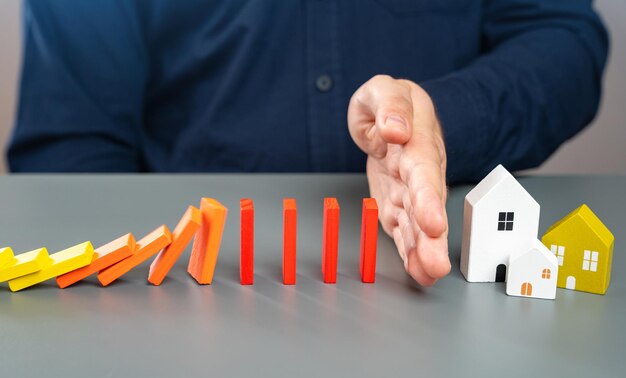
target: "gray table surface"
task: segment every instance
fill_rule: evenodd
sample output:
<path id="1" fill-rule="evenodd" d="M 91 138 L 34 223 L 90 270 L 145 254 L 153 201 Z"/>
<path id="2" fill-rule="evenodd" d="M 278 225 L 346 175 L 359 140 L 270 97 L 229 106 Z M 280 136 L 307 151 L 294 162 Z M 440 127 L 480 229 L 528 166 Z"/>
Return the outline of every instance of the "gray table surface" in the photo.
<path id="1" fill-rule="evenodd" d="M 459 272 L 463 200 L 470 186 L 452 188 L 449 202 L 451 274 L 431 288 L 420 288 L 405 273 L 392 241 L 381 232 L 379 240 L 376 284 L 361 284 L 358 271 L 361 199 L 368 194 L 364 175 L 44 175 L 0 177 L 0 243 L 21 252 L 46 245 L 51 253 L 89 239 L 96 247 L 130 231 L 138 238 L 163 223 L 173 228 L 188 205 L 197 205 L 202 195 L 216 198 L 230 208 L 213 286 L 199 286 L 186 273 L 188 249 L 160 288 L 147 284 L 148 261 L 106 289 L 98 286 L 95 277 L 62 291 L 52 281 L 18 293 L 10 293 L 5 283 L 0 286 L 0 376 L 129 377 L 243 376 L 292 377 L 317 376 L 497 376 L 624 376 L 626 372 L 626 255 L 620 235 L 626 234 L 626 177 L 527 177 L 519 180 L 542 206 L 540 232 L 583 202 L 588 204 L 616 236 L 611 285 L 605 297 L 559 289 L 556 301 L 535 300 L 506 296 L 504 284 L 468 284 Z M 337 285 L 326 285 L 321 280 L 321 245 L 322 203 L 325 196 L 337 196 L 341 206 L 340 240 Z M 298 285 L 282 286 L 282 197 L 298 198 Z M 255 285 L 239 285 L 239 198 L 248 196 L 255 200 Z"/>

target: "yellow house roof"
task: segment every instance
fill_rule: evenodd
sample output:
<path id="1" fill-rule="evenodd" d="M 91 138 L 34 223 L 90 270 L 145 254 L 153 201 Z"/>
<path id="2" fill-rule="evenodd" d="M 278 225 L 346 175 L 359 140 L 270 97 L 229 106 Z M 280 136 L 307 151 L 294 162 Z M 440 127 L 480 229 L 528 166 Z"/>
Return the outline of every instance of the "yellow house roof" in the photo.
<path id="1" fill-rule="evenodd" d="M 579 216 L 584 222 L 598 237 L 606 246 L 610 246 L 614 240 L 614 236 L 610 231 L 592 211 L 586 204 L 582 205 L 554 224 L 546 231 L 544 235 L 548 234 L 554 230 L 564 225 L 574 217 Z"/>

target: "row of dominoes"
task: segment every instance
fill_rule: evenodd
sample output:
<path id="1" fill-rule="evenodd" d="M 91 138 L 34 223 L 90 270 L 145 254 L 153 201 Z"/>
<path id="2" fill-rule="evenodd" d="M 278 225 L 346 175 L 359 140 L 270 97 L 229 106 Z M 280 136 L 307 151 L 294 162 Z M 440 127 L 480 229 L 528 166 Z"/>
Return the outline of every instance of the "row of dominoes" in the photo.
<path id="1" fill-rule="evenodd" d="M 199 209 L 190 205 L 172 233 L 164 224 L 138 241 L 129 233 L 95 250 L 89 241 L 50 255 L 45 247 L 14 256 L 11 248 L 0 248 L 0 282 L 8 282 L 10 290 L 15 292 L 54 278 L 60 288 L 66 288 L 96 273 L 101 286 L 107 286 L 151 257 L 157 255 L 150 266 L 148 281 L 154 285 L 160 285 L 189 243 L 194 239 L 187 272 L 200 284 L 211 284 L 215 270 L 228 209 L 212 198 L 202 198 Z M 364 198 L 363 203 L 360 260 L 360 270 L 363 283 L 372 283 L 375 279 L 376 253 L 378 225 L 378 208 L 374 198 Z M 323 279 L 325 283 L 336 283 L 340 206 L 335 198 L 325 198 L 324 205 L 322 259 Z M 254 205 L 251 199 L 242 199 L 240 203 L 241 217 L 241 237 L 240 268 L 242 285 L 254 284 Z M 284 238 L 283 259 L 283 284 L 290 285 L 296 284 L 296 252 L 297 208 L 295 199 L 285 199 L 283 203 Z"/>
<path id="2" fill-rule="evenodd" d="M 362 205 L 362 216 L 360 254 L 360 271 L 362 282 L 372 284 L 375 280 L 376 254 L 378 229 L 378 207 L 374 198 L 364 198 Z M 336 283 L 337 276 L 338 247 L 340 207 L 336 198 L 325 198 L 324 202 L 322 248 L 322 274 L 324 283 Z M 254 283 L 254 206 L 252 200 L 247 198 L 240 201 L 241 221 L 240 280 L 241 285 L 250 285 Z M 296 283 L 296 247 L 297 205 L 295 199 L 284 199 L 283 204 L 283 281 L 284 285 L 292 285 Z"/>

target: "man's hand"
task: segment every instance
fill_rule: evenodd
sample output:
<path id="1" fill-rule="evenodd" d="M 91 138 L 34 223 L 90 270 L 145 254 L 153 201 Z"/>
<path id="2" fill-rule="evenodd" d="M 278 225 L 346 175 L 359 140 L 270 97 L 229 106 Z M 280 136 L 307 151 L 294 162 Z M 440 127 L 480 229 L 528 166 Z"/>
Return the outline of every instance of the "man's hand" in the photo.
<path id="1" fill-rule="evenodd" d="M 446 156 L 442 133 L 431 99 L 421 87 L 409 80 L 397 80 L 387 76 L 378 75 L 369 80 L 355 92 L 351 99 L 348 111 L 349 131 L 356 144 L 368 155 L 367 174 L 371 195 L 377 200 L 380 210 L 380 220 L 386 233 L 393 237 L 407 272 L 421 285 L 429 286 L 449 273 L 451 267 L 448 255 L 448 227 L 445 206 L 447 194 L 445 179 L 446 165 Z"/>

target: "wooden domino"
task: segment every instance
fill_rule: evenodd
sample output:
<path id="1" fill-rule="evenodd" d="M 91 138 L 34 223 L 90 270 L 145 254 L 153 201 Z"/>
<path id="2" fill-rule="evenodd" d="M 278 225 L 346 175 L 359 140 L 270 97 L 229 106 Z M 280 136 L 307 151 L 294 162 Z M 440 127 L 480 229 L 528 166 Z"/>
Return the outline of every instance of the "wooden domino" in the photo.
<path id="1" fill-rule="evenodd" d="M 252 199 L 240 199 L 240 216 L 241 220 L 240 225 L 240 235 L 241 239 L 240 250 L 240 281 L 241 285 L 252 285 L 254 282 L 254 207 Z"/>
<path id="2" fill-rule="evenodd" d="M 157 286 L 160 285 L 179 257 L 185 249 L 201 225 L 201 213 L 199 209 L 193 206 L 189 206 L 185 213 L 175 228 L 172 234 L 172 240 L 171 244 L 160 252 L 150 266 L 148 281 L 152 284 Z"/>
<path id="3" fill-rule="evenodd" d="M 57 277 L 56 281 L 59 287 L 63 289 L 76 283 L 126 258 L 131 256 L 137 246 L 133 234 L 129 233 L 94 250 L 93 258 L 90 264 L 82 268 L 77 269 Z"/>
<path id="4" fill-rule="evenodd" d="M 363 198 L 362 211 L 361 240 L 360 247 L 360 271 L 362 282 L 367 283 L 375 283 L 376 259 L 377 239 L 378 231 L 378 209 L 376 200 L 373 198 Z"/>
<path id="5" fill-rule="evenodd" d="M 202 198 L 200 208 L 202 215 L 202 221 L 201 226 L 195 236 L 190 259 L 188 266 L 188 273 L 200 284 L 211 284 L 212 282 L 219 251 L 223 230 L 227 216 L 227 208 L 216 200 L 211 198 Z"/>
<path id="6" fill-rule="evenodd" d="M 0 282 L 5 282 L 23 276 L 34 273 L 39 271 L 51 263 L 51 261 L 46 248 L 41 248 L 17 255 L 11 261 L 0 268 Z"/>
<path id="7" fill-rule="evenodd" d="M 98 273 L 98 279 L 102 286 L 107 286 L 149 258 L 157 253 L 162 249 L 168 246 L 171 242 L 171 234 L 167 226 L 163 225 L 148 234 L 143 238 L 136 242 L 136 248 L 131 256 L 103 270 Z"/>
<path id="8" fill-rule="evenodd" d="M 53 254 L 49 256 L 49 262 L 40 270 L 36 272 L 10 280 L 9 285 L 10 290 L 14 292 L 24 289 L 72 271 L 83 267 L 91 263 L 94 252 L 91 242 L 87 241 Z"/>
<path id="9" fill-rule="evenodd" d="M 337 270 L 338 250 L 339 225 L 340 209 L 337 199 L 336 198 L 324 198 L 323 230 L 322 251 L 322 271 L 324 283 L 336 283 Z"/>
<path id="10" fill-rule="evenodd" d="M 9 247 L 3 247 L 5 248 L 0 248 L 0 268 L 4 267 L 2 266 L 13 264 L 16 260 L 13 253 L 12 249 Z"/>
<path id="11" fill-rule="evenodd" d="M 283 284 L 288 285 L 292 285 L 296 284 L 296 259 L 297 213 L 297 207 L 296 200 L 292 198 L 287 198 L 283 200 Z"/>

